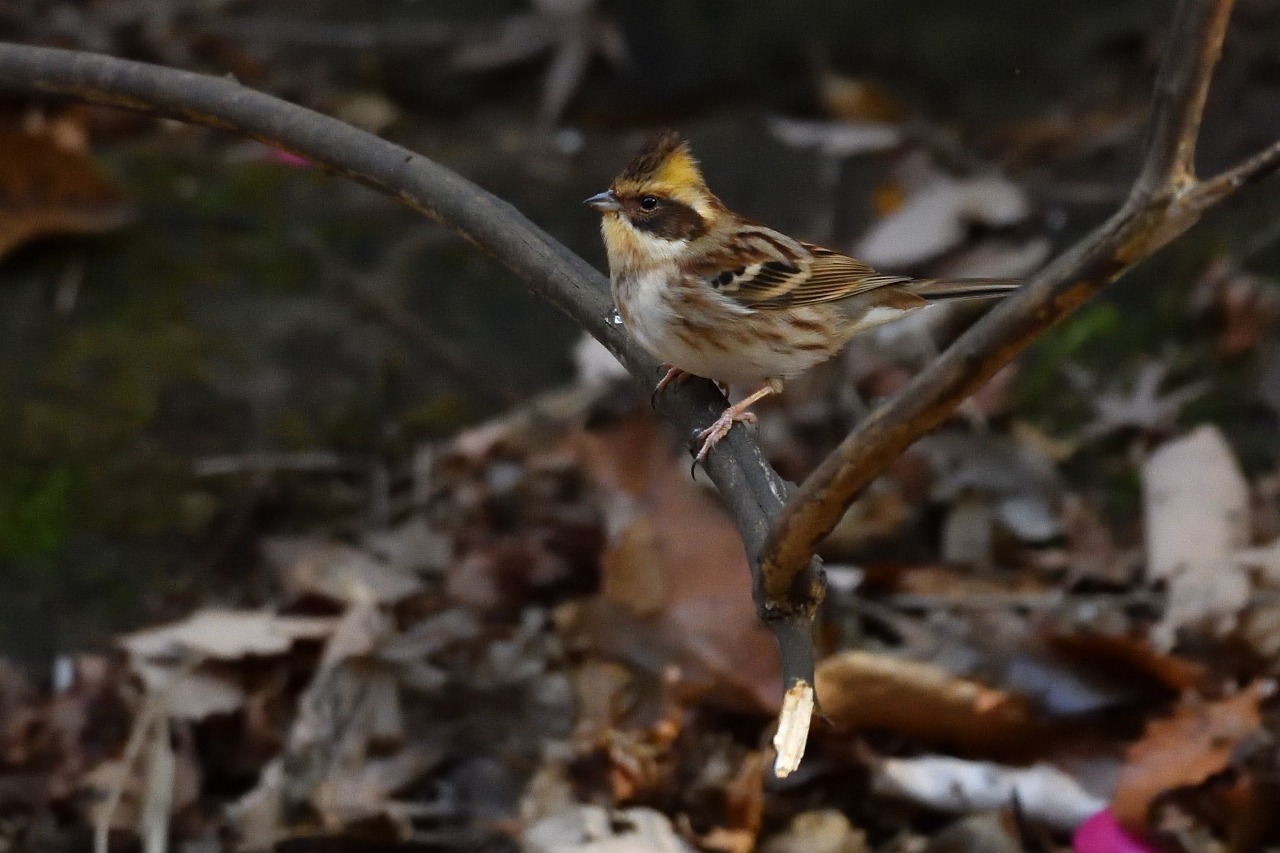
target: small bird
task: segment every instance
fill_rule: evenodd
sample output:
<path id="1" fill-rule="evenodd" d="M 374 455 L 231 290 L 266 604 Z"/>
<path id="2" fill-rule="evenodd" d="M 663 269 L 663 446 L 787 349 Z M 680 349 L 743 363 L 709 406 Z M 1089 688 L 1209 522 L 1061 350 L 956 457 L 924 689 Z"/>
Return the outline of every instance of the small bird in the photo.
<path id="1" fill-rule="evenodd" d="M 699 463 L 736 423 L 756 421 L 749 408 L 767 395 L 781 392 L 784 382 L 834 355 L 856 334 L 942 300 L 1005 295 L 1020 282 L 1007 279 L 938 280 L 879 274 L 862 261 L 785 235 L 732 212 L 709 190 L 687 143 L 670 130 L 653 137 L 608 189 L 584 202 L 601 213 L 614 301 L 625 329 L 668 368 L 654 394 L 688 373 L 726 384 L 760 385 L 699 434 Z"/>

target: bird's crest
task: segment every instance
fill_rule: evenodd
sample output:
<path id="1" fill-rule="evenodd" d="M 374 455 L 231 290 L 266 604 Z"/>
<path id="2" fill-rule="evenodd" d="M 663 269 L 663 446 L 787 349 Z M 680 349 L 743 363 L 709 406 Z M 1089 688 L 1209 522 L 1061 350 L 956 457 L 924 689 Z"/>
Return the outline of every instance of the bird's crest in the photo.
<path id="1" fill-rule="evenodd" d="M 675 131 L 665 131 L 650 138 L 642 149 L 618 178 L 619 183 L 641 186 L 652 186 L 657 185 L 673 189 L 706 186 L 703 177 L 687 143 Z"/>

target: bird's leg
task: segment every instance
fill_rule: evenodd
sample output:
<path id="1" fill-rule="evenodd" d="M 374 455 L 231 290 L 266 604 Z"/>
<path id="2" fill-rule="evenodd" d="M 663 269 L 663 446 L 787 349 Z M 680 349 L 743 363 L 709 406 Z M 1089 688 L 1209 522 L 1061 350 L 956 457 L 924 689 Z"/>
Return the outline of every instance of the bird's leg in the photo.
<path id="1" fill-rule="evenodd" d="M 679 368 L 667 365 L 662 365 L 667 368 L 665 375 L 659 382 L 652 393 L 651 398 L 651 406 L 656 407 L 656 401 L 657 395 L 663 391 L 672 381 L 677 381 L 682 383 L 687 380 L 690 374 Z"/>
<path id="2" fill-rule="evenodd" d="M 728 407 L 712 425 L 698 434 L 697 439 L 702 442 L 701 446 L 695 457 L 695 464 L 702 462 L 713 447 L 726 436 L 736 422 L 752 423 L 756 422 L 756 416 L 748 410 L 751 405 L 772 394 L 780 393 L 782 389 L 782 381 L 778 379 L 771 379 L 763 386 L 742 400 Z"/>

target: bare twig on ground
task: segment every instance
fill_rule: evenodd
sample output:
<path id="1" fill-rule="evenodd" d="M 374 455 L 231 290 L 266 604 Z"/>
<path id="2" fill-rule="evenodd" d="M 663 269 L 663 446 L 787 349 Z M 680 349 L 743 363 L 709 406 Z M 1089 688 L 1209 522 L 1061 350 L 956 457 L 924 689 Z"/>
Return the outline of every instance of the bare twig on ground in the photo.
<path id="1" fill-rule="evenodd" d="M 173 692 L 183 680 L 192 674 L 204 660 L 202 655 L 192 654 L 175 671 L 169 682 L 160 689 L 148 692 L 134 719 L 123 754 L 118 763 L 118 776 L 107 795 L 107 799 L 94 828 L 94 853 L 108 853 L 110 846 L 110 832 L 115 814 L 121 803 L 134 766 L 141 756 L 143 748 L 150 743 L 152 761 L 147 768 L 148 773 L 158 771 L 172 773 L 172 765 L 164 765 L 165 758 L 157 760 L 154 754 L 158 750 L 169 751 L 168 703 Z M 151 801 L 160 794 L 148 791 L 145 796 L 144 811 L 149 804 L 155 811 L 156 805 Z M 157 841 L 155 832 L 145 832 L 149 851 Z M 161 819 L 153 814 L 147 814 L 152 826 Z M 166 810 L 163 817 L 166 822 L 168 815 Z M 171 781 L 166 787 L 171 789 Z"/>

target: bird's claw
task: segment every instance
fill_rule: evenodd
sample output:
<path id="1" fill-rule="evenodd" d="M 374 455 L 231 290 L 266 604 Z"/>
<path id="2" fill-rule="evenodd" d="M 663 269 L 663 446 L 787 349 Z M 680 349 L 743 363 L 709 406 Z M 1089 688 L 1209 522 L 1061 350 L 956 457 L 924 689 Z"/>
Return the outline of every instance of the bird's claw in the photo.
<path id="1" fill-rule="evenodd" d="M 702 463 L 713 447 L 727 435 L 735 423 L 740 422 L 754 424 L 757 420 L 756 416 L 750 411 L 735 411 L 731 408 L 727 410 L 709 427 L 698 433 L 697 440 L 701 442 L 700 448 L 695 456 L 694 465 Z"/>

